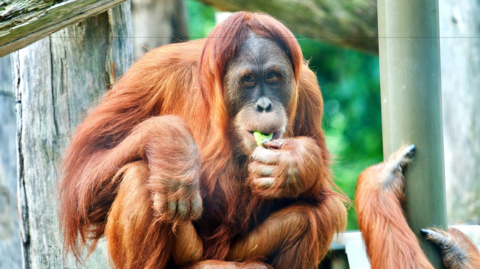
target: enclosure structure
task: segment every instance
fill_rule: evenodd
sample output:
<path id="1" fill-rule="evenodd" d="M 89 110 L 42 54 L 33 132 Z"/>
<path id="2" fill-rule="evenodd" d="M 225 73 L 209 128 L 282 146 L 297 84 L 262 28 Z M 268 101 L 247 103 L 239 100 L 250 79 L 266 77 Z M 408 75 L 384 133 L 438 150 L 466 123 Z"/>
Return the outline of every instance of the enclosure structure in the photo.
<path id="1" fill-rule="evenodd" d="M 22 5 L 23 1 L 13 1 L 10 6 L 11 16 L 18 15 L 19 19 L 28 18 L 25 14 L 38 19 L 26 20 L 9 30 L 11 34 L 18 33 L 12 40 L 4 31 L 1 40 L 3 45 L 0 53 L 8 52 L 19 44 L 26 44 L 41 39 L 27 47 L 11 54 L 16 113 L 17 137 L 17 169 L 19 225 L 21 237 L 22 253 L 21 257 L 24 268 L 103 268 L 108 267 L 106 249 L 101 245 L 84 264 L 78 264 L 72 256 L 64 256 L 61 230 L 58 221 L 58 206 L 57 181 L 61 156 L 76 126 L 80 122 L 90 105 L 101 97 L 117 79 L 133 62 L 131 35 L 130 3 L 118 4 L 123 1 L 63 1 L 49 2 L 39 1 L 35 4 Z M 54 28 L 58 31 L 47 37 L 41 38 Z M 49 20 L 48 24 L 35 24 L 43 19 Z M 70 22 L 70 27 L 61 29 L 56 27 L 64 27 Z M 6 268 L 19 268 L 17 263 L 15 266 Z M 13 19 L 9 23 L 16 23 Z"/>
<path id="2" fill-rule="evenodd" d="M 388 156 L 388 153 L 395 148 L 402 142 L 407 142 L 406 139 L 410 142 L 415 143 L 419 149 L 417 157 L 415 166 L 413 166 L 411 172 L 407 178 L 407 190 L 411 185 L 412 190 L 407 192 L 409 192 L 409 196 L 408 194 L 409 199 L 415 199 L 415 197 L 426 198 L 430 200 L 415 202 L 416 203 L 421 204 L 423 208 L 427 212 L 434 212 L 434 216 L 435 220 L 431 221 L 427 219 L 428 224 L 424 225 L 425 222 L 423 222 L 417 226 L 422 227 L 431 226 L 432 224 L 439 225 L 445 225 L 444 217 L 440 214 L 442 214 L 443 207 L 438 207 L 444 197 L 442 193 L 441 187 L 437 187 L 436 183 L 432 181 L 433 182 L 421 182 L 420 180 L 416 180 L 414 175 L 415 171 L 419 167 L 424 167 L 423 160 L 427 163 L 436 163 L 435 167 L 429 168 L 427 164 L 426 172 L 419 172 L 421 176 L 418 176 L 418 179 L 423 178 L 432 178 L 436 180 L 442 180 L 443 176 L 437 173 L 443 171 L 443 168 L 438 166 L 438 163 L 440 163 L 444 160 L 439 160 L 443 155 L 442 150 L 438 148 L 438 144 L 441 143 L 441 137 L 437 138 L 429 136 L 431 134 L 441 134 L 441 128 L 438 132 L 438 123 L 437 121 L 440 114 L 438 114 L 438 107 L 434 107 L 426 108 L 429 112 L 424 115 L 430 115 L 434 119 L 436 118 L 437 120 L 428 120 L 426 122 L 424 117 L 417 125 L 410 125 L 409 120 L 416 119 L 416 115 L 423 115 L 423 112 L 416 110 L 413 108 L 409 109 L 410 101 L 406 100 L 413 100 L 419 102 L 414 102 L 417 106 L 421 106 L 426 103 L 431 103 L 435 104 L 440 102 L 438 94 L 439 88 L 438 82 L 439 76 L 437 71 L 439 62 L 438 61 L 438 39 L 437 44 L 436 50 L 431 48 L 435 48 L 435 44 L 424 42 L 426 44 L 420 45 L 413 45 L 414 49 L 418 49 L 421 51 L 416 51 L 417 59 L 423 59 L 423 55 L 436 54 L 430 60 L 434 62 L 436 57 L 437 64 L 420 67 L 422 66 L 415 67 L 421 70 L 426 70 L 428 67 L 428 71 L 435 75 L 433 79 L 427 74 L 426 78 L 431 80 L 426 82 L 421 78 L 413 77 L 409 77 L 411 78 L 408 82 L 414 82 L 418 85 L 409 85 L 405 84 L 405 87 L 412 90 L 411 95 L 410 94 L 411 99 L 402 99 L 407 96 L 395 96 L 395 95 L 388 97 L 388 92 L 385 98 L 386 103 L 392 110 L 384 111 L 384 118 L 388 118 L 387 116 L 397 113 L 392 111 L 397 111 L 402 112 L 409 111 L 411 117 L 406 117 L 396 116 L 384 124 L 388 126 L 388 125 L 394 123 L 393 126 L 387 127 L 387 129 L 384 137 L 393 137 L 392 142 L 386 142 L 388 145 L 385 146 L 386 149 L 385 156 Z M 389 76 L 387 72 L 382 71 L 382 76 L 388 76 L 387 80 L 387 84 L 392 86 L 390 94 L 397 94 L 404 91 L 399 91 L 399 89 L 394 87 L 399 87 L 399 85 L 403 86 L 402 82 L 395 80 L 396 76 L 400 78 L 405 75 L 399 75 L 397 72 L 399 67 L 395 66 L 390 66 L 387 70 L 392 70 Z M 21 104 L 18 105 L 20 115 L 27 115 L 27 113 L 35 113 L 35 110 L 28 112 L 24 110 L 22 111 L 22 106 L 25 105 L 25 101 L 21 101 L 27 99 L 29 95 L 23 96 L 21 95 L 26 94 L 28 90 L 33 90 L 34 86 L 30 86 L 26 87 L 26 85 L 22 84 L 21 87 L 24 87 L 22 91 L 17 91 L 17 102 Z M 406 8 L 408 7 L 410 9 L 404 11 L 406 14 L 411 13 L 418 16 L 417 18 L 428 17 L 423 13 L 418 14 L 418 12 L 411 12 L 417 10 L 415 11 L 425 10 L 420 8 L 426 8 L 424 7 L 418 7 L 411 3 L 412 5 L 404 7 Z M 20 150 L 25 150 L 33 146 L 36 143 L 32 140 L 29 142 L 24 142 L 20 141 L 20 143 L 26 143 L 22 145 L 19 144 L 19 152 L 21 157 L 25 152 Z M 392 55 L 397 55 L 398 58 L 401 58 L 395 49 L 396 48 L 389 47 L 389 44 L 382 44 L 382 42 L 387 40 L 382 40 L 382 31 L 380 37 L 381 46 L 386 46 L 386 49 L 381 48 L 381 58 L 383 51 L 393 50 Z M 416 91 L 419 89 L 434 89 L 434 92 L 425 92 L 421 98 L 417 98 Z M 32 220 L 28 220 L 26 221 L 22 221 L 23 227 L 24 236 L 29 234 L 29 229 L 26 225 L 33 225 L 28 221 Z M 117 75 L 121 74 L 122 71 L 117 70 L 117 68 L 111 69 L 112 68 L 109 64 L 106 65 L 109 69 L 108 72 L 112 73 L 117 72 L 112 76 L 114 77 Z M 415 63 L 405 63 L 407 64 L 402 64 L 404 69 L 410 72 L 416 70 L 411 68 L 411 65 L 415 65 Z M 403 36 L 404 38 L 409 39 L 418 39 L 419 36 L 415 36 L 415 33 L 408 32 L 407 35 Z M 428 141 L 421 141 L 414 137 L 408 137 L 414 130 L 416 135 L 420 134 L 419 138 L 420 136 Z M 427 130 L 426 133 L 422 133 L 418 133 L 418 126 L 422 127 L 431 127 L 431 129 Z M 392 33 L 397 33 L 394 31 L 398 30 L 400 33 L 404 33 L 401 31 L 406 31 L 411 28 L 401 30 L 397 29 L 398 25 L 396 26 L 392 26 L 394 30 L 392 30 L 393 32 L 386 30 L 389 34 Z M 59 69 L 54 71 L 58 74 L 57 79 L 65 78 L 63 71 Z M 24 66 L 26 66 L 27 60 L 30 61 L 32 60 L 28 54 L 19 54 L 20 57 L 26 57 Z M 33 127 L 26 124 L 24 126 L 19 128 L 19 133 L 26 132 L 25 128 L 31 128 Z M 434 6 L 433 2 L 429 4 L 430 6 L 427 5 L 426 10 L 431 10 L 434 14 Z M 425 25 L 423 22 L 418 22 L 414 20 L 416 23 L 412 25 L 413 29 L 418 29 L 414 27 L 419 27 L 419 25 Z M 21 158 L 20 161 L 21 166 L 20 169 L 25 169 L 24 158 Z M 436 194 L 430 197 L 431 186 L 436 190 Z M 419 190 L 425 191 L 416 195 L 412 195 L 412 191 Z M 27 247 L 30 247 L 30 239 L 24 240 L 24 244 L 28 244 Z M 62 86 L 59 88 L 55 88 L 58 86 L 51 85 L 53 89 L 62 91 Z M 25 182 L 25 178 L 21 178 L 26 174 L 22 173 L 20 175 L 21 182 Z M 436 100 L 433 102 L 430 100 L 427 102 L 423 98 L 432 98 Z M 405 135 L 401 135 L 401 130 L 407 131 L 410 133 Z M 65 114 L 57 112 L 57 118 L 60 118 Z M 21 204 L 24 206 L 25 210 L 29 210 L 28 204 Z M 392 62 L 386 59 L 384 65 L 389 66 L 387 65 Z M 435 42 L 431 37 L 428 37 L 426 41 Z M 397 21 L 397 23 L 405 24 L 405 20 Z M 65 137 L 63 137 L 59 140 L 63 140 L 59 143 L 65 143 Z M 55 131 L 53 132 L 58 132 L 57 128 L 53 127 L 50 129 Z M 56 95 L 53 93 L 49 98 L 54 99 Z M 42 106 L 45 105 L 55 105 L 54 101 L 52 104 L 38 104 Z M 395 14 L 388 14 L 390 20 L 390 15 L 393 19 Z M 433 210 L 427 206 L 433 206 L 437 209 Z M 380 25 L 384 25 L 387 30 L 387 24 L 380 23 Z M 54 127 L 59 122 L 52 122 Z M 416 220 L 417 218 L 413 216 L 409 218 L 411 219 Z M 25 136 L 20 136 L 20 140 L 26 138 Z M 406 59 L 411 59 L 413 55 L 408 56 L 410 57 L 406 57 Z M 52 145 L 54 145 L 60 142 L 52 142 Z M 114 82 L 115 78 L 108 81 L 110 82 Z M 76 111 L 81 113 L 83 108 Z M 386 10 L 388 8 L 384 6 L 382 10 Z M 60 62 L 64 59 L 57 58 Z M 20 65 L 18 65 L 18 71 L 20 71 Z M 17 79 L 20 79 L 21 75 L 20 73 Z M 74 111 L 71 111 L 70 115 L 73 115 Z M 41 159 L 31 161 L 42 161 Z M 424 72 L 415 72 L 418 73 L 424 74 Z M 428 151 L 432 150 L 432 152 L 427 153 L 427 149 Z M 68 32 L 64 34 L 68 37 Z M 414 52 L 410 51 L 405 53 L 412 53 Z M 115 62 L 116 66 L 120 62 Z M 20 117 L 19 120 L 22 120 L 23 116 Z M 400 130 L 394 128 L 401 127 Z M 33 201 L 28 201 L 31 203 L 36 203 Z M 436 158 L 434 161 L 430 158 Z M 44 202 L 48 203 L 48 199 Z M 425 214 L 421 214 L 422 216 L 426 216 Z M 417 231 L 415 227 L 413 231 Z M 438 35 L 438 28 L 437 30 L 437 37 Z M 123 51 L 127 54 L 129 52 Z M 40 62 L 44 60 L 39 59 Z M 396 104 L 399 106 L 395 108 Z M 26 217 L 33 217 L 30 215 Z M 422 1 L 423 4 L 426 1 Z M 105 6 L 105 11 L 107 7 L 109 7 Z M 395 11 L 395 8 L 391 9 Z M 386 34 L 385 37 L 389 37 Z M 433 34 L 432 37 L 436 37 Z M 127 47 L 122 49 L 128 49 Z M 80 81 L 76 83 L 81 83 L 81 81 Z M 387 88 L 385 91 L 389 91 Z M 383 96 L 382 98 L 382 104 L 383 102 Z M 39 125 L 40 127 L 41 123 L 40 121 Z M 30 185 L 31 188 L 34 185 Z M 58 256 L 58 253 L 54 254 Z M 41 207 L 40 203 L 38 206 Z M 431 30 L 430 28 L 426 30 Z M 415 43 L 414 41 L 410 43 Z M 45 106 L 41 108 L 46 108 Z M 381 8 L 381 5 L 378 7 Z M 18 61 L 21 63 L 21 60 Z M 74 72 L 69 73 L 73 74 Z M 429 122 L 433 121 L 433 123 Z M 396 137 L 394 136 L 399 135 Z M 31 182 L 37 182 L 33 181 Z M 424 194 L 427 193 L 427 195 Z M 32 209 L 32 207 L 29 208 Z M 431 24 L 426 24 L 427 25 Z M 40 179 L 35 179 L 36 180 Z"/>
<path id="3" fill-rule="evenodd" d="M 415 160 L 406 175 L 405 189 L 407 198 L 406 205 L 406 214 L 410 226 L 419 239 L 425 251 L 435 268 L 443 268 L 440 252 L 433 245 L 423 240 L 419 229 L 429 227 L 447 227 L 445 207 L 445 200 L 441 97 L 440 62 L 440 53 L 438 19 L 438 0 L 414 0 L 398 1 L 378 0 L 381 90 L 382 120 L 384 156 L 388 156 L 403 144 L 412 143 L 416 145 L 417 149 Z"/>

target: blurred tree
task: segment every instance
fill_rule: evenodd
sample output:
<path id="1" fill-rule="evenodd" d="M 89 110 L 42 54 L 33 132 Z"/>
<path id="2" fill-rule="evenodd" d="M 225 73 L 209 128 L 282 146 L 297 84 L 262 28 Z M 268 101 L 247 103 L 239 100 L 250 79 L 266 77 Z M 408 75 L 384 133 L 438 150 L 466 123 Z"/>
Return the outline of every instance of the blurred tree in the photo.
<path id="1" fill-rule="evenodd" d="M 213 6 L 219 10 L 226 11 L 240 11 L 244 10 L 261 11 L 269 14 L 280 20 L 295 33 L 307 37 L 314 39 L 320 38 L 326 42 L 344 47 L 349 47 L 364 51 L 371 53 L 378 53 L 377 28 L 377 9 L 375 0 L 336 1 L 328 0 L 304 0 L 300 1 L 282 0 L 271 0 L 267 1 L 259 0 L 248 1 L 240 0 L 199 0 L 205 3 Z"/>
<path id="2" fill-rule="evenodd" d="M 188 16 L 188 30 L 190 39 L 194 39 L 205 38 L 211 31 L 215 26 L 215 9 L 208 5 L 203 4 L 197 1 L 189 0 L 186 1 Z"/>
<path id="3" fill-rule="evenodd" d="M 0 155 L 0 258 L 0 269 L 20 268 L 22 264 L 21 249 L 17 208 L 16 200 L 17 190 L 17 173 L 16 168 L 17 161 L 16 157 L 15 136 L 16 132 L 15 125 L 16 120 L 15 105 L 10 54 L 0 58 Z"/>
<path id="4" fill-rule="evenodd" d="M 135 60 L 139 58 L 146 52 L 151 49 L 164 45 L 180 41 L 184 41 L 188 39 L 188 32 L 187 27 L 185 6 L 183 0 L 132 0 L 131 4 L 132 14 L 132 25 L 134 56 Z"/>
<path id="5" fill-rule="evenodd" d="M 447 210 L 449 223 L 471 223 L 480 224 L 480 100 L 480 16 L 480 1 L 462 0 L 439 0 L 441 61 L 443 112 L 443 126 L 445 153 L 445 171 L 447 198 Z"/>

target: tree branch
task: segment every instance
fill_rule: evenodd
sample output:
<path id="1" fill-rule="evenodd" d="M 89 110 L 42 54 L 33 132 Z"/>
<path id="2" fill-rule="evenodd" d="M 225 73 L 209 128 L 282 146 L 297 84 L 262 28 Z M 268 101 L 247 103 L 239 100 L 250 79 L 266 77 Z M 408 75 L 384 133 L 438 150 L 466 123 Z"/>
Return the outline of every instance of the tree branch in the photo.
<path id="1" fill-rule="evenodd" d="M 329 43 L 345 47 L 349 47 L 368 52 L 378 54 L 377 11 L 376 0 L 337 1 L 325 0 L 253 0 L 249 1 L 239 0 L 200 0 L 203 2 L 224 11 L 238 11 L 242 10 L 261 11 L 270 14 L 281 21 L 295 33 L 310 38 L 317 39 L 317 38 Z"/>

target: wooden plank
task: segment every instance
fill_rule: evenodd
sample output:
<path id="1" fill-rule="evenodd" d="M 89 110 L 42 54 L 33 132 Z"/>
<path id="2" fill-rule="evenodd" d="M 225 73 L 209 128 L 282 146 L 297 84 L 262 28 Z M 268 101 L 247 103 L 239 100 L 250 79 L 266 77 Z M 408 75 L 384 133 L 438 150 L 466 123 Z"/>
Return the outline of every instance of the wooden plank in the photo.
<path id="1" fill-rule="evenodd" d="M 79 22 L 91 16 L 97 15 L 125 1 L 126 0 L 22 0 L 6 0 L 0 2 L 0 57 L 22 48 L 69 25 Z"/>
<path id="2" fill-rule="evenodd" d="M 353 48 L 372 53 L 378 53 L 377 5 L 377 1 L 373 0 L 337 1 L 333 0 L 253 0 L 248 1 L 242 0 L 199 0 L 205 3 L 213 6 L 220 10 L 229 11 L 239 11 L 244 10 L 257 11 L 261 11 L 273 16 L 282 22 L 293 32 L 298 35 L 314 39 L 318 39 L 335 45 Z"/>
<path id="3" fill-rule="evenodd" d="M 58 205 L 57 183 L 61 156 L 76 127 L 82 120 L 87 111 L 109 88 L 118 76 L 122 75 L 133 62 L 133 50 L 130 38 L 124 38 L 131 35 L 130 3 L 125 3 L 106 12 L 64 29 L 25 48 L 14 53 L 13 61 L 15 88 L 17 103 L 19 174 L 19 195 L 18 199 L 24 263 L 26 268 L 109 268 L 105 245 L 96 250 L 83 264 L 79 264 L 70 256 L 64 257 L 62 234 L 58 219 Z"/>
<path id="4" fill-rule="evenodd" d="M 133 38 L 134 58 L 138 59 L 145 53 L 154 48 L 175 42 L 179 42 L 188 40 L 188 32 L 185 5 L 183 0 L 134 0 L 132 3 L 132 27 L 135 34 L 135 38 Z M 155 25 L 155 27 L 145 27 L 149 25 Z"/>
<path id="5" fill-rule="evenodd" d="M 479 182 L 480 176 L 480 108 L 479 104 L 480 100 L 480 21 L 478 15 L 480 11 L 480 1 L 439 0 L 439 15 L 440 34 L 442 85 L 442 99 L 444 146 L 445 156 L 445 176 L 447 196 L 447 216 L 450 224 L 480 224 L 480 186 Z"/>
<path id="6" fill-rule="evenodd" d="M 10 55 L 0 58 L 0 157 L 0 253 L 0 269 L 21 268 L 21 248 L 19 232 L 16 197 L 17 193 L 16 160 L 16 149 L 15 136 L 16 132 L 15 125 L 16 120 L 15 107 L 15 100 L 13 92 L 13 86 Z"/>

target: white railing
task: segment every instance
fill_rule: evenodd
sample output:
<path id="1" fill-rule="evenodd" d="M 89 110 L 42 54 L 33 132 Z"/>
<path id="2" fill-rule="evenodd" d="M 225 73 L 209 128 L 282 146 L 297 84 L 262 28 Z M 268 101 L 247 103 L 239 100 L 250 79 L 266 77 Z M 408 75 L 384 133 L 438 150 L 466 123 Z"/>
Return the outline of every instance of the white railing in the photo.
<path id="1" fill-rule="evenodd" d="M 360 231 L 348 231 L 343 233 L 339 233 L 334 239 L 330 247 L 331 250 L 335 250 L 344 249 L 347 256 L 350 269 L 370 269 L 370 265 L 368 257 L 366 251 L 365 245 Z M 477 246 L 480 250 L 480 225 L 453 225 L 453 227 L 461 231 L 465 234 L 472 239 L 472 240 Z"/>

